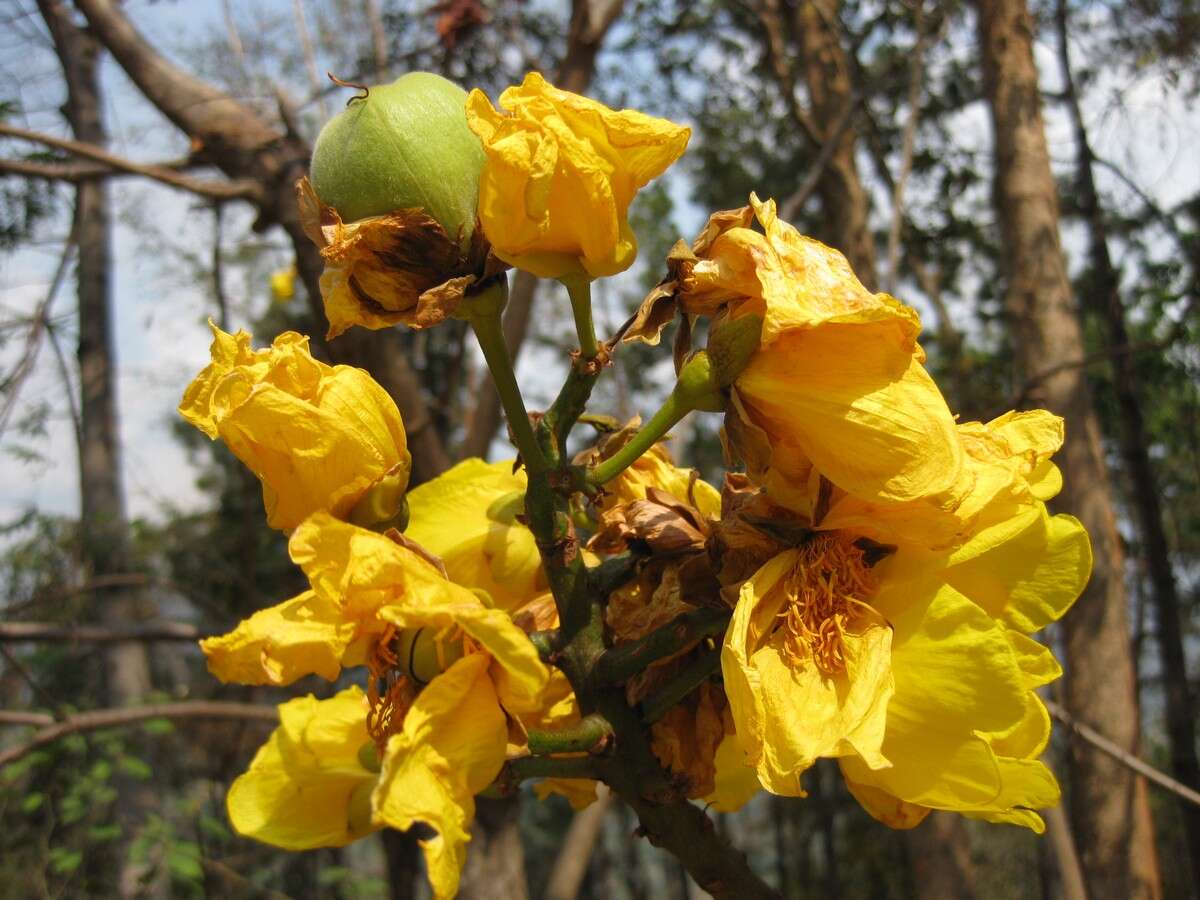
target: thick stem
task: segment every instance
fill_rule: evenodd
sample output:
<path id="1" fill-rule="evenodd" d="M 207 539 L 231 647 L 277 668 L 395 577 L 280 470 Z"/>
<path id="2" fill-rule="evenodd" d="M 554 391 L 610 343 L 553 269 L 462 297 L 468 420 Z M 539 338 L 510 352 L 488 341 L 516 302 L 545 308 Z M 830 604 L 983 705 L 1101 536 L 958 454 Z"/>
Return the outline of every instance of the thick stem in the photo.
<path id="1" fill-rule="evenodd" d="M 562 757 L 535 757 L 531 756 L 512 760 L 506 764 L 507 772 L 502 774 L 498 780 L 502 782 L 507 780 L 516 781 L 533 778 L 597 779 L 598 775 L 597 767 L 593 758 L 586 756 Z"/>
<path id="2" fill-rule="evenodd" d="M 685 669 L 653 695 L 642 702 L 642 718 L 648 723 L 654 723 L 719 670 L 721 663 L 721 647 L 717 646 L 706 651 L 690 663 Z"/>
<path id="3" fill-rule="evenodd" d="M 594 677 L 597 684 L 612 684 L 622 682 L 645 669 L 651 664 L 687 649 L 704 638 L 723 634 L 729 622 L 730 611 L 702 608 L 681 615 L 637 640 L 607 650 L 597 662 Z"/>
<path id="4" fill-rule="evenodd" d="M 544 455 L 535 435 L 518 385 L 502 330 L 499 310 L 471 316 L 469 320 L 485 359 L 497 390 L 517 448 L 527 469 L 530 473 L 545 471 L 548 466 Z"/>
<path id="5" fill-rule="evenodd" d="M 681 400 L 676 394 L 672 393 L 649 421 L 635 434 L 633 438 L 613 455 L 596 466 L 588 475 L 588 481 L 593 485 L 602 486 L 617 476 L 641 457 L 663 437 L 691 411 L 692 407 Z"/>

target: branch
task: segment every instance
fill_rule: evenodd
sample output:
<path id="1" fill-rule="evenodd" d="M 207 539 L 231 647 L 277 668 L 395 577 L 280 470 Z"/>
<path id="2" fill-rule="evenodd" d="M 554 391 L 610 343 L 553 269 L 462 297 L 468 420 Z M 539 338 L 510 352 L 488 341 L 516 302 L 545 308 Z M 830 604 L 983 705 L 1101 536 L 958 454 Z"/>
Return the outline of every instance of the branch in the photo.
<path id="1" fill-rule="evenodd" d="M 681 672 L 654 694 L 642 702 L 642 718 L 648 723 L 653 723 L 659 719 L 718 671 L 721 666 L 721 646 L 715 646 L 697 657 Z"/>
<path id="2" fill-rule="evenodd" d="M 537 756 L 543 756 L 558 753 L 599 753 L 606 747 L 612 736 L 612 727 L 601 715 L 593 714 L 583 718 L 575 725 L 553 730 L 530 730 L 527 735 L 530 752 Z"/>
<path id="3" fill-rule="evenodd" d="M 901 234 L 904 220 L 904 195 L 912 168 L 917 127 L 920 119 L 920 101 L 924 80 L 924 59 L 925 53 L 933 34 L 924 28 L 924 0 L 917 0 L 914 10 L 914 24 L 918 34 L 911 58 L 907 101 L 909 114 L 903 132 L 900 164 L 892 196 L 892 214 L 889 227 L 887 249 L 887 279 L 884 289 L 888 294 L 895 293 L 899 266 Z"/>
<path id="4" fill-rule="evenodd" d="M 594 672 L 598 683 L 613 684 L 619 683 L 642 671 L 655 662 L 672 656 L 691 647 L 704 638 L 722 635 L 728 626 L 731 611 L 704 608 L 685 613 L 637 640 L 608 649 L 598 660 Z"/>
<path id="5" fill-rule="evenodd" d="M 855 92 L 841 113 L 828 138 L 822 143 L 817 157 L 798 189 L 780 205 L 779 216 L 786 221 L 795 218 L 817 187 L 829 163 L 862 104 L 863 96 L 860 92 Z"/>
<path id="6" fill-rule="evenodd" d="M 247 199 L 253 201 L 258 197 L 258 186 L 253 182 L 244 180 L 222 181 L 195 178 L 165 167 L 150 163 L 139 163 L 114 155 L 103 149 L 88 143 L 57 137 L 0 122 L 0 135 L 36 143 L 71 153 L 118 171 L 141 176 L 215 200 Z"/>
<path id="7" fill-rule="evenodd" d="M 49 622 L 0 622 L 0 642 L 33 642 L 114 643 L 130 641 L 174 641 L 193 642 L 209 635 L 186 623 L 164 621 L 164 622 L 125 626 L 67 625 Z"/>
<path id="8" fill-rule="evenodd" d="M 1077 720 L 1056 702 L 1042 698 L 1051 715 L 1075 735 L 1094 747 L 1162 788 L 1195 805 L 1200 805 L 1200 793 L 1155 768 L 1117 744 L 1092 727 Z"/>
<path id="9" fill-rule="evenodd" d="M 97 710 L 74 714 L 45 725 L 29 740 L 0 752 L 0 767 L 16 762 L 36 750 L 74 734 L 130 725 L 161 718 L 173 720 L 194 719 L 247 719 L 273 723 L 278 723 L 278 711 L 275 706 L 219 701 L 188 701 L 126 708 Z M 6 712 L 5 718 L 29 714 Z"/>

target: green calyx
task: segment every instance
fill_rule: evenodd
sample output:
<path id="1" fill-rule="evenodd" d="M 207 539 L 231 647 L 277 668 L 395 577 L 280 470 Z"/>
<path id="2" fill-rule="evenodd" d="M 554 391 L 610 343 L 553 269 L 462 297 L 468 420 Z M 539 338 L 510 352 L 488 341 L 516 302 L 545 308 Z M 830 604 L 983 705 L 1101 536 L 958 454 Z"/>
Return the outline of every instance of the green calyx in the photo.
<path id="1" fill-rule="evenodd" d="M 763 318 L 758 315 L 744 315 L 716 323 L 711 330 L 706 350 L 717 382 L 723 388 L 730 386 L 747 366 L 761 344 Z"/>
<path id="2" fill-rule="evenodd" d="M 409 516 L 406 494 L 409 477 L 408 466 L 397 466 L 374 483 L 356 503 L 347 516 L 349 523 L 380 532 L 393 528 L 402 531 L 407 527 Z"/>
<path id="3" fill-rule="evenodd" d="M 368 88 L 364 95 L 350 100 L 346 109 L 326 124 L 318 137 L 312 157 L 310 180 L 320 201 L 336 210 L 345 222 L 392 213 L 402 209 L 421 209 L 441 224 L 449 236 L 467 245 L 475 226 L 479 179 L 486 159 L 481 144 L 468 127 L 465 110 L 466 92 L 455 84 L 433 73 L 417 72 L 404 75 L 391 84 Z"/>
<path id="4" fill-rule="evenodd" d="M 726 399 L 716 370 L 708 353 L 704 351 L 697 351 L 685 364 L 679 373 L 673 393 L 676 400 L 689 409 L 711 412 L 723 412 L 726 405 Z"/>

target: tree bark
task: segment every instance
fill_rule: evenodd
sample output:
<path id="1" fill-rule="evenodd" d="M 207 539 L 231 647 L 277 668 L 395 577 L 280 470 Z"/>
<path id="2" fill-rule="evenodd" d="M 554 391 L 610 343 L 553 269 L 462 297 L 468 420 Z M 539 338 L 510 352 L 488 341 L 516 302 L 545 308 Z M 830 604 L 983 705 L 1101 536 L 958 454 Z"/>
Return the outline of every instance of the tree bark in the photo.
<path id="1" fill-rule="evenodd" d="M 81 436 L 79 460 L 80 510 L 80 547 L 87 578 L 102 578 L 131 572 L 130 540 L 122 483 L 116 388 L 112 282 L 111 213 L 106 181 L 96 178 L 77 185 L 73 227 L 78 249 L 77 270 Z M 73 26 L 68 12 L 56 0 L 38 0 L 63 68 L 67 87 L 66 115 L 76 139 L 103 147 L 107 142 L 98 74 L 100 47 L 87 33 Z M 149 663 L 144 643 L 134 641 L 115 642 L 105 653 L 105 688 L 109 705 L 126 705 L 142 699 L 150 689 Z M 128 625 L 145 616 L 135 588 L 117 587 L 107 593 L 99 618 L 113 625 Z"/>
<path id="2" fill-rule="evenodd" d="M 1024 0 L 980 0 L 978 22 L 985 91 L 993 121 L 996 159 L 994 192 L 1002 230 L 1008 283 L 1005 298 L 1018 360 L 1027 380 L 1055 364 L 1084 357 L 1084 342 L 1060 243 L 1057 196 L 1049 161 L 1032 47 L 1033 25 Z M 1057 506 L 1078 516 L 1090 533 L 1096 554 L 1090 585 L 1063 623 L 1067 662 L 1066 699 L 1073 715 L 1098 725 L 1131 752 L 1138 744 L 1138 713 L 1129 640 L 1122 551 L 1097 420 L 1083 369 L 1074 366 L 1056 371 L 1039 384 L 1037 401 L 1067 419 L 1066 442 L 1060 460 L 1066 485 Z M 1144 781 L 1091 748 L 1076 742 L 1071 747 L 1071 812 L 1091 896 L 1095 898 L 1158 898 L 1161 890 Z"/>
<path id="3" fill-rule="evenodd" d="M 80 429 L 79 433 L 80 555 L 88 580 L 131 573 L 133 560 L 123 487 L 116 389 L 115 334 L 112 288 L 112 218 L 107 181 L 93 178 L 77 184 L 72 232 L 77 245 L 78 343 Z M 76 139 L 102 148 L 107 143 L 99 70 L 102 46 L 89 34 L 73 24 L 70 12 L 56 0 L 39 0 L 39 9 L 48 28 L 64 73 L 67 94 L 64 112 Z M 116 815 L 123 832 L 116 856 L 118 891 L 122 898 L 144 896 L 149 887 L 142 883 L 148 871 L 129 859 L 128 848 L 155 798 L 148 786 L 127 776 L 113 780 L 117 790 Z M 152 687 L 149 653 L 144 641 L 115 641 L 103 651 L 103 702 L 110 707 L 128 706 L 144 701 Z M 135 587 L 123 586 L 101 593 L 95 616 L 110 625 L 130 625 L 152 617 L 146 597 Z"/>
<path id="4" fill-rule="evenodd" d="M 143 94 L 198 147 L 197 156 L 232 178 L 253 180 L 262 186 L 253 201 L 260 217 L 256 227 L 282 226 L 291 240 L 315 321 L 323 333 L 313 336 L 315 345 L 324 346 L 325 315 L 317 284 L 323 264 L 317 250 L 301 229 L 293 184 L 306 170 L 311 150 L 297 134 L 277 130 L 246 105 L 180 69 L 156 51 L 133 26 L 114 0 L 75 0 L 93 32 Z M 404 417 L 413 459 L 413 482 L 425 481 L 447 468 L 449 459 L 429 415 L 420 382 L 401 350 L 398 331 L 390 330 L 370 334 L 361 329 L 353 329 L 327 346 L 333 360 L 366 368 L 395 399 Z"/>
<path id="5" fill-rule="evenodd" d="M 1176 778 L 1193 789 L 1200 789 L 1200 761 L 1197 757 L 1195 722 L 1182 635 L 1179 596 L 1160 504 L 1160 490 L 1148 449 L 1149 441 L 1142 413 L 1141 375 L 1137 356 L 1131 352 L 1114 352 L 1111 357 L 1114 370 L 1113 389 L 1118 403 L 1120 448 L 1151 587 L 1150 594 L 1155 611 L 1157 640 L 1162 667 L 1172 771 Z M 1109 348 L 1115 351 L 1131 346 L 1119 276 L 1110 257 L 1106 225 L 1094 178 L 1094 156 L 1086 128 L 1070 62 L 1067 9 L 1063 0 L 1058 0 L 1055 17 L 1059 41 L 1059 52 L 1065 99 L 1069 108 L 1076 146 L 1075 201 L 1088 229 L 1089 267 L 1085 300 L 1103 319 Z M 1200 808 L 1181 800 L 1179 806 L 1186 836 L 1193 897 L 1200 886 Z"/>
<path id="6" fill-rule="evenodd" d="M 844 109 L 854 101 L 850 62 L 843 44 L 839 22 L 840 0 L 804 0 L 797 5 L 795 23 L 812 118 L 819 141 L 836 140 L 837 144 L 818 182 L 817 189 L 821 199 L 824 216 L 823 237 L 846 255 L 855 272 L 868 288 L 874 290 L 877 284 L 875 243 L 869 227 L 869 199 L 860 178 L 855 157 L 857 134 L 854 128 L 846 128 L 840 137 L 834 133 Z"/>
<path id="7" fill-rule="evenodd" d="M 459 895 L 463 900 L 528 900 L 528 890 L 518 818 L 519 804 L 513 800 L 481 797 L 476 799 L 476 816 L 471 828 L 471 841 L 460 884 Z"/>
<path id="8" fill-rule="evenodd" d="M 971 858 L 969 836 L 964 819 L 958 814 L 935 811 L 919 826 L 905 833 L 905 842 L 917 896 L 925 898 L 954 898 L 958 900 L 972 900 L 977 896 L 974 865 Z"/>

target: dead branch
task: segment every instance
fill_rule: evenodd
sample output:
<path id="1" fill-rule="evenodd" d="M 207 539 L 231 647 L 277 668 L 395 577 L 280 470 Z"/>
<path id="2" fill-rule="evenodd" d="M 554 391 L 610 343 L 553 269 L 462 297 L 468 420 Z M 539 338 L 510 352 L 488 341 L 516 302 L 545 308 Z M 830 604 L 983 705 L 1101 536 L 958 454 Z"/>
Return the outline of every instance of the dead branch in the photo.
<path id="1" fill-rule="evenodd" d="M 1118 762 L 1141 775 L 1158 786 L 1193 804 L 1200 806 L 1200 793 L 1164 773 L 1123 748 L 1091 726 L 1077 720 L 1056 702 L 1042 698 L 1051 715 L 1073 734 Z"/>
<path id="2" fill-rule="evenodd" d="M 278 723 L 278 712 L 275 706 L 222 701 L 186 701 L 125 708 L 96 710 L 70 715 L 56 721 L 50 720 L 28 740 L 0 752 L 0 767 L 16 762 L 34 751 L 71 735 L 110 728 L 132 725 L 155 719 L 183 720 L 196 719 L 246 719 L 271 723 Z M 0 723 L 11 723 L 12 717 L 30 714 L 4 711 Z M 19 724 L 35 724 L 29 720 Z"/>
<path id="3" fill-rule="evenodd" d="M 0 642 L 58 642 L 81 643 L 112 643 L 130 641 L 196 641 L 210 635 L 191 624 L 167 621 L 125 626 L 70 625 L 50 622 L 22 621 L 18 622 L 0 622 Z"/>
<path id="4" fill-rule="evenodd" d="M 254 182 L 245 180 L 217 181 L 209 179 L 200 179 L 151 163 L 140 163 L 120 157 L 89 143 L 61 138 L 0 122 L 0 135 L 36 143 L 68 152 L 118 171 L 141 176 L 215 200 L 256 199 L 260 190 Z"/>

